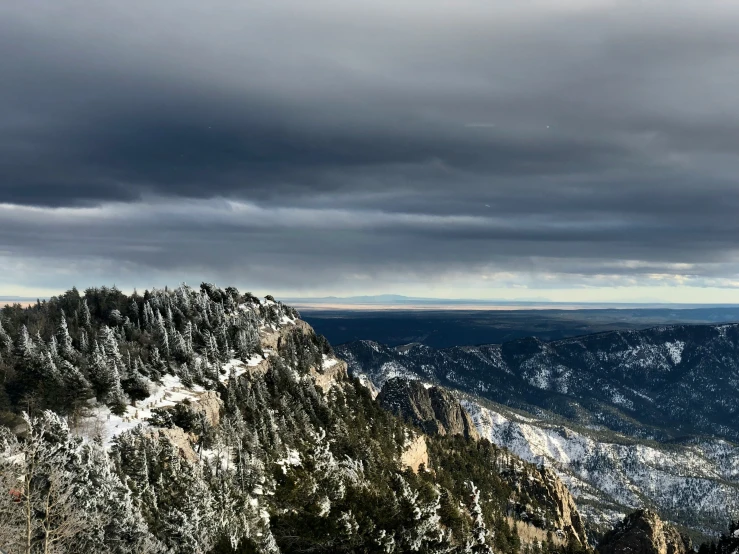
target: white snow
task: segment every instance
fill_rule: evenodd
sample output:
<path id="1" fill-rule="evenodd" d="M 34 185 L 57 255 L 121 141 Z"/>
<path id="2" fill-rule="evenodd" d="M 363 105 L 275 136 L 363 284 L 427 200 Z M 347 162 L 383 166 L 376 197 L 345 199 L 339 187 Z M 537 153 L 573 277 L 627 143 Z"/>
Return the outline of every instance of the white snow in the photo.
<path id="1" fill-rule="evenodd" d="M 120 416 L 112 413 L 107 406 L 99 405 L 93 407 L 91 415 L 80 422 L 76 429 L 81 435 L 90 438 L 100 437 L 107 449 L 111 446 L 114 438 L 124 432 L 131 430 L 140 425 L 148 426 L 148 420 L 153 414 L 153 409 L 171 407 L 187 399 L 196 400 L 206 389 L 197 385 L 188 389 L 182 383 L 179 377 L 167 374 L 162 377 L 161 384 L 150 384 L 152 394 L 144 400 L 135 402 L 133 406 L 128 406 L 125 413 Z"/>
<path id="2" fill-rule="evenodd" d="M 674 365 L 678 365 L 682 359 L 682 355 L 685 345 L 684 341 L 677 341 L 673 342 L 666 342 L 665 345 L 667 349 L 669 357 L 670 357 Z"/>
<path id="3" fill-rule="evenodd" d="M 230 377 L 233 368 L 235 377 L 238 377 L 247 372 L 249 367 L 255 367 L 265 359 L 269 354 L 269 352 L 265 352 L 265 357 L 258 354 L 253 355 L 245 364 L 242 360 L 236 359 L 231 359 L 221 368 L 226 372 L 219 372 L 219 380 L 224 383 L 227 382 Z"/>
<path id="4" fill-rule="evenodd" d="M 300 453 L 296 450 L 292 449 L 288 449 L 286 456 L 275 463 L 281 467 L 283 473 L 287 473 L 287 466 L 300 466 L 302 462 L 300 457 Z"/>
<path id="5" fill-rule="evenodd" d="M 185 387 L 178 376 L 167 374 L 162 377 L 161 384 L 154 383 L 150 385 L 151 395 L 142 401 L 138 401 L 132 406 L 128 406 L 122 417 L 112 413 L 108 407 L 103 405 L 93 406 L 91 415 L 83 419 L 77 429 L 80 434 L 89 438 L 100 437 L 106 447 L 110 447 L 114 438 L 122 433 L 133 429 L 140 425 L 148 426 L 148 420 L 153 414 L 154 409 L 172 407 L 186 399 L 195 400 L 206 390 L 197 384 L 190 388 Z M 237 359 L 232 359 L 223 366 L 225 373 L 219 373 L 220 382 L 227 382 L 230 377 L 232 367 L 237 377 L 245 373 L 251 367 L 257 366 L 264 358 L 260 355 L 255 355 L 245 363 Z"/>
<path id="6" fill-rule="evenodd" d="M 634 443 L 624 440 L 610 441 L 542 421 L 530 423 L 489 409 L 469 400 L 463 400 L 462 404 L 471 416 L 480 434 L 495 444 L 504 447 L 527 461 L 551 466 L 569 488 L 582 511 L 593 518 L 610 520 L 620 513 L 619 507 L 637 508 L 644 505 L 645 500 L 662 509 L 674 510 L 684 506 L 691 506 L 706 517 L 723 520 L 739 510 L 739 447 L 725 441 L 707 442 L 681 446 L 661 447 L 655 442 L 649 445 Z M 590 509 L 594 500 L 605 507 L 597 513 Z"/>
<path id="7" fill-rule="evenodd" d="M 324 369 L 327 369 L 332 367 L 338 363 L 338 359 L 331 357 L 327 357 L 324 353 L 323 358 L 323 365 Z"/>

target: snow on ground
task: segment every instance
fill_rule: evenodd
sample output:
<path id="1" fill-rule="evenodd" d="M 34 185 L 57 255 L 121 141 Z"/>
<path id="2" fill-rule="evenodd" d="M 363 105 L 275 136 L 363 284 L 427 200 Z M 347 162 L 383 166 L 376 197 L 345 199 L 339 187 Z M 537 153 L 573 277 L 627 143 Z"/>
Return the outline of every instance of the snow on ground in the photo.
<path id="1" fill-rule="evenodd" d="M 125 413 L 120 416 L 113 414 L 107 406 L 97 404 L 91 408 L 91 414 L 80 421 L 75 427 L 74 431 L 86 438 L 100 438 L 107 449 L 111 446 L 115 437 L 140 425 L 149 426 L 148 419 L 152 416 L 154 409 L 172 407 L 186 399 L 195 400 L 206 391 L 199 384 L 187 389 L 178 377 L 168 374 L 163 376 L 160 383 L 151 383 L 150 388 L 151 392 L 150 396 L 127 407 Z M 219 380 L 223 383 L 227 382 L 233 373 L 237 378 L 276 353 L 270 349 L 264 349 L 264 356 L 256 354 L 245 362 L 237 359 L 231 359 L 224 365 L 219 373 Z M 295 325 L 297 321 L 287 316 L 283 316 L 280 325 Z M 328 368 L 334 366 L 339 360 L 324 357 L 324 367 Z M 243 310 L 254 308 L 247 304 L 243 304 L 238 307 Z M 275 304 L 267 300 L 266 305 Z"/>
<path id="2" fill-rule="evenodd" d="M 287 474 L 287 466 L 300 466 L 302 462 L 300 457 L 300 453 L 296 450 L 292 449 L 288 449 L 286 457 L 274 462 L 282 468 L 283 473 Z"/>
<path id="3" fill-rule="evenodd" d="M 699 513 L 713 517 L 728 519 L 728 514 L 739 511 L 739 482 L 736 478 L 738 447 L 730 444 L 714 445 L 699 444 L 665 448 L 649 445 L 598 439 L 564 427 L 528 423 L 486 408 L 465 399 L 462 404 L 471 416 L 480 434 L 495 444 L 505 447 L 525 460 L 536 463 L 544 462 L 556 471 L 571 491 L 580 507 L 585 508 L 584 502 L 594 497 L 614 507 L 623 506 L 634 508 L 644 505 L 645 500 L 661 509 L 673 511 L 689 505 Z"/>
<path id="4" fill-rule="evenodd" d="M 669 355 L 674 365 L 679 365 L 682 359 L 682 355 L 685 345 L 684 341 L 676 341 L 674 342 L 666 342 L 665 345 L 667 349 Z"/>
<path id="5" fill-rule="evenodd" d="M 219 378 L 222 383 L 227 382 L 230 377 L 232 369 L 236 378 L 247 372 L 250 367 L 255 367 L 264 360 L 266 359 L 270 352 L 266 350 L 265 357 L 258 354 L 256 354 L 249 359 L 246 363 L 238 359 L 232 359 L 223 366 L 223 370 L 219 374 Z"/>
<path id="6" fill-rule="evenodd" d="M 195 400 L 206 390 L 202 387 L 197 385 L 190 388 L 185 387 L 178 376 L 168 375 L 162 377 L 161 384 L 151 383 L 151 390 L 152 394 L 144 400 L 135 402 L 133 406 L 128 406 L 125 413 L 120 416 L 112 413 L 107 406 L 93 406 L 91 415 L 83 419 L 75 429 L 82 435 L 89 438 L 100 438 L 106 447 L 110 447 L 115 437 L 140 425 L 148 426 L 148 420 L 153 414 L 153 410 L 160 408 L 172 407 L 186 399 Z"/>
<path id="7" fill-rule="evenodd" d="M 125 413 L 120 416 L 112 413 L 108 407 L 98 405 L 92 408 L 92 413 L 78 424 L 76 430 L 83 436 L 90 438 L 100 438 L 106 447 L 110 447 L 115 437 L 140 425 L 148 426 L 148 419 L 152 416 L 155 409 L 171 407 L 188 399 L 192 401 L 196 400 L 205 392 L 204 388 L 198 385 L 188 388 L 183 384 L 179 377 L 167 374 L 163 376 L 160 383 L 154 383 L 150 385 L 151 395 L 144 400 L 135 402 L 133 406 L 128 406 Z M 232 359 L 222 367 L 226 371 L 218 374 L 220 381 L 226 383 L 230 377 L 232 367 L 237 377 L 245 373 L 251 367 L 255 367 L 265 359 L 260 355 L 255 355 L 245 363 L 240 360 Z"/>
<path id="8" fill-rule="evenodd" d="M 338 359 L 331 357 L 329 357 L 324 354 L 323 357 L 323 369 L 327 369 L 332 367 L 338 363 Z"/>

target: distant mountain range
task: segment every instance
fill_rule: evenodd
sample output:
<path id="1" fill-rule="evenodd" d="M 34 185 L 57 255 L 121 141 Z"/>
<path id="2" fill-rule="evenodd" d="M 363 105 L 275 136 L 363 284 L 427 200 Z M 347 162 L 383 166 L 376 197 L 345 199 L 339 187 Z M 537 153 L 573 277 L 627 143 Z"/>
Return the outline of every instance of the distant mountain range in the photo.
<path id="1" fill-rule="evenodd" d="M 645 298 L 632 299 L 620 302 L 557 302 L 545 297 L 523 297 L 512 299 L 461 299 L 418 297 L 414 297 L 395 294 L 382 294 L 376 295 L 309 297 L 282 298 L 282 300 L 298 307 L 306 305 L 331 305 L 350 306 L 354 305 L 411 306 L 508 306 L 534 307 L 545 306 L 555 308 L 579 307 L 584 308 L 646 308 L 650 307 L 691 308 L 722 307 L 737 306 L 736 304 L 700 304 L 682 303 L 678 304 L 665 302 L 659 299 Z"/>
<path id="2" fill-rule="evenodd" d="M 580 511 L 592 522 L 602 522 L 606 528 L 635 508 L 648 507 L 700 534 L 714 532 L 739 515 L 739 389 L 739 324 L 717 325 L 674 325 L 642 330 L 609 332 L 548 342 L 532 338 L 511 341 L 504 344 L 437 349 L 416 343 L 392 348 L 370 341 L 356 341 L 335 348 L 353 373 L 373 383 L 378 390 L 391 378 L 417 379 L 456 390 L 481 435 L 532 462 L 544 462 L 555 467 L 576 498 Z"/>
<path id="3" fill-rule="evenodd" d="M 421 297 L 416 297 L 394 294 L 381 294 L 379 295 L 365 295 L 342 297 L 334 296 L 318 297 L 289 298 L 284 301 L 299 305 L 304 303 L 329 304 L 335 303 L 344 304 L 409 304 L 413 305 L 426 304 L 448 304 L 452 305 L 457 304 L 514 304 L 521 303 L 525 304 L 534 303 L 551 303 L 550 299 L 544 297 L 526 298 L 519 298 L 511 300 L 501 299 L 452 299 Z"/>

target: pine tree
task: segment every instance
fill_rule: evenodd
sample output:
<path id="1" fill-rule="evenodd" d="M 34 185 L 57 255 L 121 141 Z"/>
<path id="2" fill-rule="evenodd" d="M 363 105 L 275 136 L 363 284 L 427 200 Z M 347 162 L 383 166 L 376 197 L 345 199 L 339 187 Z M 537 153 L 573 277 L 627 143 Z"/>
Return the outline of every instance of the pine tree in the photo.
<path id="1" fill-rule="evenodd" d="M 123 389 L 117 365 L 114 361 L 111 367 L 111 371 L 112 385 L 106 397 L 106 402 L 112 412 L 118 415 L 124 414 L 129 400 Z"/>
<path id="2" fill-rule="evenodd" d="M 468 540 L 465 548 L 465 552 L 473 554 L 493 554 L 492 550 L 487 543 L 489 533 L 484 520 L 482 508 L 480 504 L 480 491 L 472 481 L 467 481 L 469 510 L 473 520 L 473 526 L 471 532 L 471 536 Z"/>
<path id="3" fill-rule="evenodd" d="M 82 325 L 86 328 L 91 328 L 92 324 L 92 320 L 90 311 L 87 303 L 87 299 L 85 298 L 82 304 L 82 314 L 81 312 L 82 320 Z"/>
<path id="4" fill-rule="evenodd" d="M 13 536 L 0 536 L 0 543 L 15 544 L 19 550 L 28 554 L 38 551 L 46 553 L 67 549 L 77 534 L 84 530 L 84 511 L 77 501 L 74 474 L 69 468 L 75 464 L 81 440 L 72 437 L 64 420 L 50 410 L 35 418 L 23 415 L 28 429 L 24 442 L 19 442 L 9 430 L 0 427 L 0 464 L 5 464 L 0 473 L 0 479 L 8 477 L 16 483 L 12 489 L 11 501 L 0 504 L 0 520 L 9 521 L 14 530 Z M 0 531 L 7 532 L 1 525 Z"/>
<path id="5" fill-rule="evenodd" d="M 17 356 L 27 363 L 33 359 L 35 355 L 35 345 L 29 334 L 26 326 L 22 325 L 17 344 Z"/>
<path id="6" fill-rule="evenodd" d="M 0 352 L 4 352 L 8 355 L 10 355 L 13 346 L 13 342 L 10 336 L 3 327 L 2 323 L 2 319 L 0 317 Z"/>
<path id="7" fill-rule="evenodd" d="M 87 354 L 89 351 L 89 340 L 88 335 L 86 329 L 81 329 L 80 334 L 80 349 L 83 354 Z"/>
<path id="8" fill-rule="evenodd" d="M 115 379 L 110 365 L 107 360 L 104 352 L 96 340 L 93 346 L 91 355 L 88 363 L 90 378 L 95 389 L 96 395 L 99 399 L 105 398 L 113 387 Z"/>
<path id="9" fill-rule="evenodd" d="M 57 334 L 60 352 L 65 359 L 71 360 L 75 352 L 73 346 L 72 337 L 70 336 L 64 311 L 62 309 L 60 318 L 60 322 Z"/>
<path id="10" fill-rule="evenodd" d="M 106 325 L 104 325 L 100 331 L 100 340 L 99 344 L 103 351 L 108 363 L 118 371 L 121 378 L 126 378 L 125 365 L 118 346 L 118 341 L 113 330 Z"/>
<path id="11" fill-rule="evenodd" d="M 112 554 L 125 554 L 131 552 L 151 554 L 164 552 L 165 548 L 150 532 L 136 504 L 130 491 L 120 480 L 103 448 L 96 443 L 87 443 L 81 450 L 79 469 L 77 473 L 78 497 L 83 505 L 86 516 L 86 529 L 75 538 L 71 552 L 108 552 Z"/>
<path id="12" fill-rule="evenodd" d="M 171 357 L 170 345 L 169 340 L 169 335 L 165 321 L 158 309 L 156 313 L 156 318 L 157 332 L 159 343 L 162 349 L 162 351 L 166 359 L 169 360 Z"/>

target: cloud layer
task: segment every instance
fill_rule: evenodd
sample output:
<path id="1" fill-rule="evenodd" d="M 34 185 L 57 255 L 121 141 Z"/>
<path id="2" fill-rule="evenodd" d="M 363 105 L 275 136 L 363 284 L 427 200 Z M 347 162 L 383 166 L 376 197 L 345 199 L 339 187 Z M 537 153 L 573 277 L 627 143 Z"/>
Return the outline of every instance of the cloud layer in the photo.
<path id="1" fill-rule="evenodd" d="M 687 2 L 585 1 L 337 2 L 259 1 L 101 2 L 34 0 L 0 6 L 0 159 L 0 289 L 56 289 L 78 281 L 113 280 L 124 286 L 143 286 L 167 280 L 211 278 L 257 289 L 360 292 L 420 289 L 448 294 L 523 286 L 532 288 L 611 287 L 674 286 L 733 287 L 738 279 L 739 187 L 737 183 L 739 128 L 737 5 L 727 1 Z"/>

